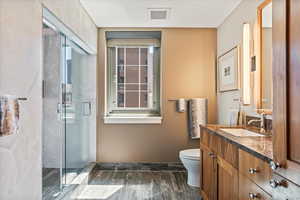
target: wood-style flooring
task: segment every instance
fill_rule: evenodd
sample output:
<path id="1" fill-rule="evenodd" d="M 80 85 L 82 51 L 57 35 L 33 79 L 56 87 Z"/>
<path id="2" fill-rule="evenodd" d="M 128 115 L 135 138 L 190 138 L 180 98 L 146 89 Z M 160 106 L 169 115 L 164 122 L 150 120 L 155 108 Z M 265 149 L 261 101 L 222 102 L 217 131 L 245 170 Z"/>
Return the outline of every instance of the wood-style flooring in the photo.
<path id="1" fill-rule="evenodd" d="M 200 200 L 199 189 L 188 186 L 186 182 L 187 180 L 187 174 L 182 165 L 164 164 L 115 164 L 101 164 L 91 165 L 85 169 L 67 186 L 59 193 L 59 170 L 55 169 L 43 169 L 43 200 Z"/>
<path id="2" fill-rule="evenodd" d="M 144 170 L 120 169 L 120 168 L 112 170 L 107 169 L 103 169 L 103 167 L 95 167 L 90 175 L 88 184 L 78 185 L 73 191 L 68 193 L 62 200 L 70 200 L 74 199 L 81 200 L 200 200 L 199 189 L 188 186 L 186 182 L 187 178 L 186 170 L 177 170 L 176 168 L 173 170 Z"/>

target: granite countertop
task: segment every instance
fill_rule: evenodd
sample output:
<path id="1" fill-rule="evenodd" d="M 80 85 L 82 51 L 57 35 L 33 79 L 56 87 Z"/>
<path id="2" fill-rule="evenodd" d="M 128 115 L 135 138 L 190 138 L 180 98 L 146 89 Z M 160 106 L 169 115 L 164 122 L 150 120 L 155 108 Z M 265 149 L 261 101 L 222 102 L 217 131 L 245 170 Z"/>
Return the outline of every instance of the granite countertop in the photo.
<path id="1" fill-rule="evenodd" d="M 274 159 L 273 158 L 273 147 L 272 138 L 271 136 L 259 137 L 237 137 L 225 132 L 219 129 L 226 128 L 243 128 L 241 127 L 233 126 L 211 125 L 207 125 L 205 126 L 201 126 L 201 128 L 203 128 L 207 130 L 210 134 L 214 134 L 219 136 L 231 143 L 238 146 L 238 148 L 239 148 L 247 152 L 268 162 L 269 162 Z"/>

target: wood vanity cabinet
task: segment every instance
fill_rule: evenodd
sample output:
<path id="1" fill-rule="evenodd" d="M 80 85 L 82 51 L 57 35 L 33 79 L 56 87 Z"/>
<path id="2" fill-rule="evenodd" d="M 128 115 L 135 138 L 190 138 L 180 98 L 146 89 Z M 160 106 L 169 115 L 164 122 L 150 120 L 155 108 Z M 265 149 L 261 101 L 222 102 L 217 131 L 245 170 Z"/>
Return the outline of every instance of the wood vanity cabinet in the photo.
<path id="1" fill-rule="evenodd" d="M 237 148 L 232 147 L 232 145 L 228 143 L 221 138 L 217 136 L 208 133 L 204 131 L 202 134 L 204 139 L 200 146 L 202 158 L 202 184 L 201 194 L 204 200 L 224 200 L 228 199 L 233 200 L 238 200 L 238 170 L 234 166 L 237 159 Z"/>
<path id="2" fill-rule="evenodd" d="M 296 184 L 296 185 L 300 186 L 300 102 L 300 19 L 300 0 L 273 0 L 273 103 L 273 146 L 274 162 L 272 167 L 276 176 L 272 177 L 275 181 L 279 181 L 285 178 L 293 183 L 289 184 L 290 185 Z M 295 199 L 300 199 L 300 190 L 297 192 L 294 191 L 292 198 Z M 275 191 L 282 190 L 284 186 L 276 185 Z"/>
<path id="3" fill-rule="evenodd" d="M 201 190 L 202 196 L 205 200 L 216 199 L 216 195 L 217 195 L 216 191 L 217 187 L 216 182 L 217 184 L 216 168 L 217 170 L 216 164 L 216 160 L 213 155 L 214 155 L 213 152 L 208 149 L 208 148 L 203 147 L 201 148 L 202 164 L 202 180 L 201 178 L 202 184 L 201 182 L 202 188 L 202 192 Z"/>
<path id="4" fill-rule="evenodd" d="M 271 170 L 268 163 L 238 148 L 237 145 L 233 144 L 220 136 L 209 132 L 204 129 L 201 132 L 201 136 L 200 147 L 202 159 L 201 166 L 202 171 L 201 194 L 204 200 L 243 200 L 254 199 L 267 200 L 272 199 L 270 194 L 274 191 L 269 185 L 269 181 L 272 177 Z"/>
<path id="5" fill-rule="evenodd" d="M 219 157 L 217 159 L 217 192 L 218 200 L 223 200 L 227 199 L 234 200 L 238 200 L 238 181 L 239 177 L 238 174 L 238 170 L 235 168 L 229 163 L 223 159 Z"/>

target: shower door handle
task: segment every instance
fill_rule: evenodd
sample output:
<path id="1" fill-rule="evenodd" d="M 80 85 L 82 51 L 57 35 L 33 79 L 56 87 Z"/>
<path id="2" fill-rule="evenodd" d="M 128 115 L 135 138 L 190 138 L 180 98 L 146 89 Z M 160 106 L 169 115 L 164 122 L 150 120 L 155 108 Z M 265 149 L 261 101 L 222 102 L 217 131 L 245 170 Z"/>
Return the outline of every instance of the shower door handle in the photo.
<path id="1" fill-rule="evenodd" d="M 61 103 L 57 103 L 57 113 L 60 114 L 61 112 Z"/>
<path id="2" fill-rule="evenodd" d="M 44 80 L 42 80 L 42 98 L 45 98 L 46 96 L 46 81 Z"/>
<path id="3" fill-rule="evenodd" d="M 90 110 L 92 110 L 92 106 L 90 101 L 86 101 L 88 102 L 82 102 L 83 112 L 83 116 L 91 116 L 92 111 Z"/>

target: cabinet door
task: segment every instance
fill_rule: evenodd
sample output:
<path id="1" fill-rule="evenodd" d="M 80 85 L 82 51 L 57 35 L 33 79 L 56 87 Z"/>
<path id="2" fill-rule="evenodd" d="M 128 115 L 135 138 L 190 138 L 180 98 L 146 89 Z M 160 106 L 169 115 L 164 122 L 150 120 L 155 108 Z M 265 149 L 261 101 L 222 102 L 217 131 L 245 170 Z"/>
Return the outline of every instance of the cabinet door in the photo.
<path id="1" fill-rule="evenodd" d="M 228 199 L 233 200 L 237 200 L 238 198 L 238 170 L 236 169 L 226 161 L 218 157 L 217 161 L 218 185 L 218 200 L 224 200 Z"/>
<path id="2" fill-rule="evenodd" d="M 300 11 L 300 0 L 273 0 L 273 67 L 273 81 L 274 91 L 273 98 L 274 102 L 273 109 L 273 143 L 274 161 L 279 164 L 279 168 L 273 165 L 276 172 L 297 184 L 300 185 L 300 114 L 300 106 L 300 86 L 299 82 L 300 72 Z"/>
<path id="3" fill-rule="evenodd" d="M 215 155 L 214 155 L 209 149 L 201 147 L 202 159 L 202 168 L 201 194 L 204 200 L 216 200 L 217 195 L 216 193 L 217 189 L 216 185 L 217 181 L 217 170 L 216 172 L 217 167 Z"/>

